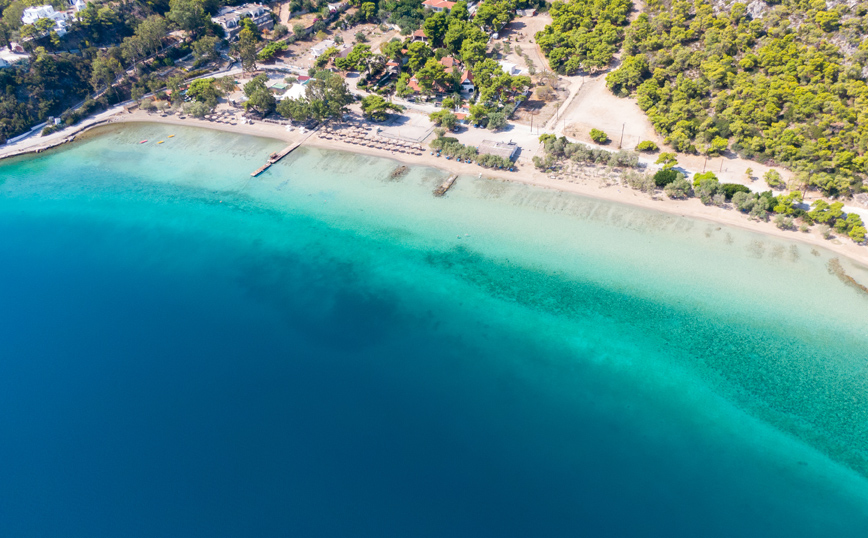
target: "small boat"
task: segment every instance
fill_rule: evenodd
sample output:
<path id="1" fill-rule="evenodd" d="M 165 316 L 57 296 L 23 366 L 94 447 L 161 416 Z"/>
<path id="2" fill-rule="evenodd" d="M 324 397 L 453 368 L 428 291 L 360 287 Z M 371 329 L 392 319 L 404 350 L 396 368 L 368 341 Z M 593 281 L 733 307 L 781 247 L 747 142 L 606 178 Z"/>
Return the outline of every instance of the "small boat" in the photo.
<path id="1" fill-rule="evenodd" d="M 147 142 L 149 140 L 144 140 L 140 141 L 140 144 L 143 144 Z"/>
<path id="2" fill-rule="evenodd" d="M 157 144 L 161 144 L 165 142 L 161 140 L 162 141 L 158 141 Z"/>
<path id="3" fill-rule="evenodd" d="M 172 135 L 168 135 L 168 138 L 171 138 L 175 136 L 174 134 L 170 134 Z"/>

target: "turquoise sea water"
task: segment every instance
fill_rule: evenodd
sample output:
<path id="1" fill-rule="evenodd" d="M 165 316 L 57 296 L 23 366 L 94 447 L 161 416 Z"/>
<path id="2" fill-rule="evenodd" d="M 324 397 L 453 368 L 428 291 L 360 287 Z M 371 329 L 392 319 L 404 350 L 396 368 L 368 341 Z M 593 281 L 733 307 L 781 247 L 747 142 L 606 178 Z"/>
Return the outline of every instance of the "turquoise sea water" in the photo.
<path id="1" fill-rule="evenodd" d="M 249 176 L 280 143 L 201 130 L 139 125 L 114 129 L 46 155 L 0 162 L 0 536 L 866 536 L 868 522 L 868 296 L 836 276 L 835 263 L 859 282 L 868 282 L 868 270 L 819 249 L 698 221 L 493 180 L 462 178 L 444 199 L 430 196 L 445 173 L 423 168 L 390 180 L 396 162 L 303 148 L 255 180 Z"/>

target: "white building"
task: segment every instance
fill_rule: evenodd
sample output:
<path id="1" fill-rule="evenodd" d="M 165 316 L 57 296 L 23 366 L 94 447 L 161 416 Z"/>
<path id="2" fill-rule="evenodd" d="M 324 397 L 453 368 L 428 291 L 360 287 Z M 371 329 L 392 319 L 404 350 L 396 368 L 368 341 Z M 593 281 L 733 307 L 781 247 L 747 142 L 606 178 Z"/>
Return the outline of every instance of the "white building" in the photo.
<path id="1" fill-rule="evenodd" d="M 334 46 L 335 44 L 334 40 L 327 39 L 314 46 L 309 49 L 313 57 L 316 58 L 323 54 L 326 50 Z"/>
<path id="2" fill-rule="evenodd" d="M 19 63 L 27 62 L 29 60 L 29 56 L 19 44 L 13 43 L 13 50 L 9 50 L 7 47 L 0 48 L 0 68 L 13 66 Z"/>
<path id="3" fill-rule="evenodd" d="M 522 73 L 522 69 L 517 66 L 516 64 L 508 62 L 502 60 L 498 62 L 498 63 L 506 73 L 513 76 L 518 75 Z"/>
<path id="4" fill-rule="evenodd" d="M 33 24 L 42 19 L 52 19 L 55 23 L 53 30 L 59 35 L 62 36 L 66 34 L 68 30 L 68 21 L 66 13 L 62 12 L 58 12 L 54 10 L 53 6 L 47 5 L 26 8 L 22 16 L 22 24 Z"/>
<path id="5" fill-rule="evenodd" d="M 475 88 L 471 71 L 467 68 L 462 74 L 460 81 L 461 91 L 470 93 L 474 92 Z"/>
<path id="6" fill-rule="evenodd" d="M 87 7 L 87 0 L 68 0 L 71 6 L 74 13 L 77 13 L 83 10 Z"/>
<path id="7" fill-rule="evenodd" d="M 227 6 L 222 8 L 218 11 L 217 16 L 211 18 L 212 22 L 216 23 L 222 27 L 225 33 L 227 40 L 232 41 L 236 40 L 242 29 L 241 22 L 243 18 L 250 18 L 257 26 L 260 31 L 273 29 L 274 24 L 271 13 L 264 5 L 251 3 L 240 6 Z"/>
<path id="8" fill-rule="evenodd" d="M 278 100 L 289 99 L 300 99 L 306 97 L 306 88 L 304 84 L 295 83 L 286 90 L 282 95 L 278 97 Z"/>

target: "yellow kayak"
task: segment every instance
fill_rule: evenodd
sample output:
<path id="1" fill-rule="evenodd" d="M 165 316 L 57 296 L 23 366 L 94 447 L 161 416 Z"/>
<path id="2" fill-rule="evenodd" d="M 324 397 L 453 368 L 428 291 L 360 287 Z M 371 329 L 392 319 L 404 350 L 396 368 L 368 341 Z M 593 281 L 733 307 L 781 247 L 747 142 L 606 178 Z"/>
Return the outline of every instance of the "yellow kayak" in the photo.
<path id="1" fill-rule="evenodd" d="M 171 138 L 175 136 L 173 133 L 172 135 L 168 135 L 168 138 Z"/>
<path id="2" fill-rule="evenodd" d="M 158 141 L 157 144 L 161 144 L 165 142 L 163 141 Z"/>

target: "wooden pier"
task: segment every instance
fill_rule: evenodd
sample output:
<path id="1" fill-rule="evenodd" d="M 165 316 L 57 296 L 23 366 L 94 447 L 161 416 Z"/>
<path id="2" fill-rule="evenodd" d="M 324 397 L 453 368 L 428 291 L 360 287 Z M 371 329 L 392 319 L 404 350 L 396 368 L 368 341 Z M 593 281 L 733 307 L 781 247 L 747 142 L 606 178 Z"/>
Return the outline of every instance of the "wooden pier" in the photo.
<path id="1" fill-rule="evenodd" d="M 456 175 L 451 175 L 434 191 L 434 195 L 438 197 L 442 197 L 454 184 L 458 176 Z"/>
<path id="2" fill-rule="evenodd" d="M 301 141 L 290 145 L 285 148 L 279 152 L 273 153 L 270 156 L 266 164 L 261 167 L 252 173 L 251 174 L 252 177 L 256 177 L 266 170 L 271 166 L 283 158 L 294 150 L 301 145 Z"/>

